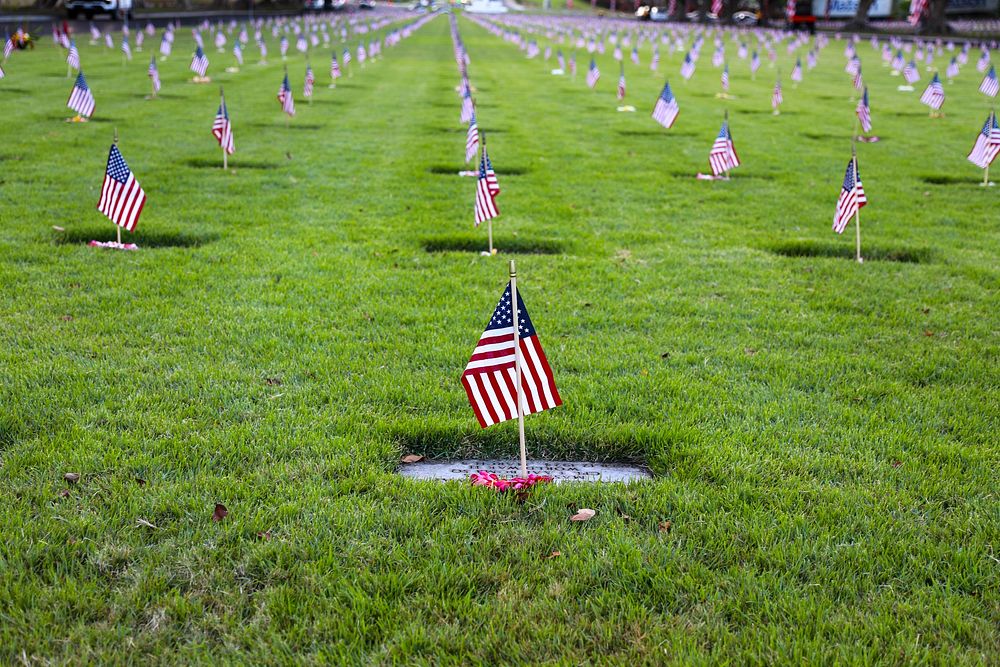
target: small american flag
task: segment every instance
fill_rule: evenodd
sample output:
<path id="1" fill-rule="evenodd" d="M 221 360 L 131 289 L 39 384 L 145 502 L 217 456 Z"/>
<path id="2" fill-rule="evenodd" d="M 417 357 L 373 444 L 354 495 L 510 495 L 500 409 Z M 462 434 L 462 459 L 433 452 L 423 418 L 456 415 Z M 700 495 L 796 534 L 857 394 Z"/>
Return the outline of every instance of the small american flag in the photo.
<path id="1" fill-rule="evenodd" d="M 796 12 L 796 5 L 795 0 L 787 0 L 785 12 L 787 21 L 790 23 L 793 22 Z"/>
<path id="2" fill-rule="evenodd" d="M 310 65 L 307 65 L 304 84 L 304 92 L 303 94 L 305 98 L 311 98 L 313 94 L 313 90 L 315 82 L 315 77 Z"/>
<path id="3" fill-rule="evenodd" d="M 991 60 L 989 51 L 984 48 L 981 53 L 981 55 L 977 62 L 977 71 L 984 72 L 990 65 Z"/>
<path id="4" fill-rule="evenodd" d="M 719 133 L 714 142 L 709 155 L 709 163 L 714 175 L 718 176 L 740 165 L 739 159 L 735 151 L 734 145 L 727 119 L 722 125 Z"/>
<path id="5" fill-rule="evenodd" d="M 6 75 L 4 70 L 3 69 L 1 65 L 0 67 L 0 79 L 6 78 L 5 77 Z"/>
<path id="6" fill-rule="evenodd" d="M 342 54 L 342 60 L 345 67 L 349 65 L 351 61 L 352 57 L 349 48 L 344 47 Z"/>
<path id="7" fill-rule="evenodd" d="M 637 46 L 632 49 L 630 58 L 631 58 L 632 63 L 636 65 L 640 65 L 640 60 L 637 48 Z"/>
<path id="8" fill-rule="evenodd" d="M 497 176 L 487 152 L 486 145 L 484 139 L 482 150 L 482 155 L 485 166 L 486 177 L 488 189 L 491 195 L 496 198 L 500 193 L 500 189 Z"/>
<path id="9" fill-rule="evenodd" d="M 75 44 L 75 40 L 70 42 L 70 45 L 67 56 L 67 62 L 68 66 L 76 70 L 80 70 L 80 59 L 79 52 Z"/>
<path id="10" fill-rule="evenodd" d="M 845 72 L 852 75 L 856 75 L 860 69 L 861 65 L 860 59 L 856 56 L 852 56 L 852 57 L 848 59 L 845 65 Z"/>
<path id="11" fill-rule="evenodd" d="M 973 149 L 967 157 L 969 161 L 981 168 L 986 169 L 1000 153 L 1000 130 L 995 113 L 991 112 L 975 142 Z"/>
<path id="12" fill-rule="evenodd" d="M 920 101 L 934 110 L 940 109 L 944 102 L 945 98 L 944 88 L 936 71 L 931 81 L 921 96 Z"/>
<path id="13" fill-rule="evenodd" d="M 721 87 L 723 92 L 728 92 L 730 85 L 730 79 L 729 74 L 728 63 L 724 65 L 721 77 Z"/>
<path id="14" fill-rule="evenodd" d="M 477 124 L 474 112 L 470 119 L 467 133 L 466 150 L 465 156 L 467 164 L 475 158 L 478 148 L 479 142 L 479 137 Z"/>
<path id="15" fill-rule="evenodd" d="M 600 76 L 600 71 L 597 66 L 595 61 L 592 57 L 586 78 L 586 83 L 590 88 L 594 88 L 599 80 Z"/>
<path id="16" fill-rule="evenodd" d="M 655 104 L 652 117 L 655 121 L 665 128 L 669 129 L 674 123 L 679 113 L 679 106 L 673 94 L 668 82 L 666 82 L 662 91 Z"/>
<path id="17" fill-rule="evenodd" d="M 916 26 L 920 21 L 921 17 L 927 6 L 927 0 L 911 0 L 908 17 L 908 20 L 911 25 Z"/>
<path id="18" fill-rule="evenodd" d="M 367 52 L 363 43 L 360 43 L 356 52 L 357 58 L 360 64 L 364 64 L 368 56 Z"/>
<path id="19" fill-rule="evenodd" d="M 520 415 L 528 415 L 559 406 L 562 402 L 554 382 L 553 375 L 519 291 L 516 298 L 516 315 L 512 303 L 511 286 L 509 282 L 462 375 L 461 380 L 478 421 L 483 428 L 505 421 L 518 418 L 518 393 L 521 397 Z M 519 364 L 521 372 L 520 393 L 516 383 L 516 368 Z M 515 350 L 514 315 L 517 319 L 518 346 Z"/>
<path id="20" fill-rule="evenodd" d="M 130 61 L 132 58 L 132 53 L 129 41 L 128 35 L 123 35 L 121 45 L 121 49 L 126 59 Z"/>
<path id="21" fill-rule="evenodd" d="M 957 58 L 953 56 L 946 70 L 946 74 L 947 78 L 952 79 L 958 76 L 959 72 L 959 66 L 957 60 Z"/>
<path id="22" fill-rule="evenodd" d="M 777 80 L 773 89 L 771 102 L 773 110 L 778 111 L 780 106 L 783 101 L 782 87 L 780 81 L 781 80 Z"/>
<path id="23" fill-rule="evenodd" d="M 717 17 L 722 13 L 723 9 L 723 0 L 712 0 L 711 7 L 711 14 Z"/>
<path id="24" fill-rule="evenodd" d="M 866 86 L 856 108 L 856 113 L 864 132 L 870 132 L 871 128 L 871 120 L 868 89 Z"/>
<path id="25" fill-rule="evenodd" d="M 617 98 L 619 101 L 624 100 L 626 93 L 626 81 L 623 68 L 622 66 L 620 73 L 620 76 L 618 81 L 617 92 Z"/>
<path id="26" fill-rule="evenodd" d="M 841 192 L 838 200 L 833 222 L 833 230 L 839 234 L 843 232 L 850 221 L 867 202 L 866 197 L 858 170 L 856 157 L 852 157 L 847 166 Z"/>
<path id="27" fill-rule="evenodd" d="M 994 66 L 991 66 L 980 85 L 979 91 L 991 97 L 996 97 L 1000 88 L 996 71 Z"/>
<path id="28" fill-rule="evenodd" d="M 558 66 L 560 70 L 565 70 L 566 66 L 566 59 L 560 48 L 557 52 L 557 58 Z"/>
<path id="29" fill-rule="evenodd" d="M 892 69 L 897 70 L 903 69 L 905 63 L 901 49 L 897 49 L 896 55 L 892 58 L 891 65 Z"/>
<path id="30" fill-rule="evenodd" d="M 460 122 L 467 124 L 474 114 L 474 105 L 468 87 L 465 85 L 460 116 Z"/>
<path id="31" fill-rule="evenodd" d="M 920 79 L 919 72 L 914 61 L 910 60 L 905 66 L 903 70 L 903 75 L 906 81 L 911 85 Z"/>
<path id="32" fill-rule="evenodd" d="M 234 140 L 232 127 L 224 97 L 223 96 L 212 126 L 212 133 L 216 138 L 220 145 L 227 154 L 234 154 Z"/>
<path id="33" fill-rule="evenodd" d="M 90 118 L 95 108 L 95 103 L 93 95 L 88 87 L 82 71 L 79 72 L 67 103 L 68 108 L 76 112 L 81 116 Z"/>
<path id="34" fill-rule="evenodd" d="M 110 32 L 104 34 L 105 40 L 105 44 L 108 49 L 112 49 L 114 45 L 113 43 L 113 39 L 110 33 Z"/>
<path id="35" fill-rule="evenodd" d="M 286 36 L 282 36 L 282 37 L 279 43 L 279 51 L 282 58 L 285 58 L 289 47 L 289 42 Z"/>
<path id="36" fill-rule="evenodd" d="M 333 53 L 330 66 L 330 73 L 331 79 L 335 80 L 341 77 L 341 72 L 339 64 L 336 57 L 335 53 Z"/>
<path id="37" fill-rule="evenodd" d="M 286 72 L 279 90 L 277 97 L 282 106 L 282 111 L 289 116 L 294 116 L 295 112 L 293 96 L 289 83 L 288 77 Z"/>
<path id="38" fill-rule="evenodd" d="M 197 46 L 196 51 L 192 59 L 190 66 L 190 70 L 200 77 L 204 77 L 208 66 L 209 62 L 201 46 Z"/>
<path id="39" fill-rule="evenodd" d="M 3 60 L 5 61 L 8 59 L 14 48 L 14 43 L 12 39 L 8 33 L 4 42 L 3 51 Z"/>
<path id="40" fill-rule="evenodd" d="M 613 53 L 613 56 L 616 61 L 622 61 L 623 57 L 622 51 L 621 51 L 620 47 L 616 46 Z"/>
<path id="41" fill-rule="evenodd" d="M 754 51 L 751 58 L 750 65 L 750 69 L 752 74 L 754 74 L 760 69 L 761 63 L 758 52 Z"/>
<path id="42" fill-rule="evenodd" d="M 681 76 L 686 80 L 690 80 L 694 73 L 695 69 L 695 64 L 691 57 L 690 51 L 685 56 L 684 60 L 680 69 Z"/>
<path id="43" fill-rule="evenodd" d="M 237 62 L 238 66 L 242 66 L 244 61 L 243 57 L 242 44 L 239 40 L 235 40 L 233 50 L 232 52 L 234 57 Z"/>
<path id="44" fill-rule="evenodd" d="M 161 84 L 156 63 L 155 56 L 152 56 L 148 70 L 148 75 L 151 80 L 154 93 L 158 93 L 161 87 Z"/>
<path id="45" fill-rule="evenodd" d="M 172 48 L 172 44 L 165 33 L 161 39 L 159 50 L 163 57 L 167 57 L 171 54 Z"/>
<path id="46" fill-rule="evenodd" d="M 650 63 L 650 70 L 654 72 L 657 71 L 660 59 L 660 53 L 658 48 L 655 48 L 653 52 L 652 57 Z"/>
<path id="47" fill-rule="evenodd" d="M 481 223 L 499 216 L 499 212 L 496 206 L 495 199 L 496 195 L 499 191 L 499 187 L 496 183 L 495 173 L 493 179 L 493 184 L 491 184 L 490 174 L 491 168 L 488 169 L 484 151 L 484 157 L 481 158 L 478 177 L 474 211 L 475 224 L 478 228 Z"/>
<path id="48" fill-rule="evenodd" d="M 129 231 L 133 231 L 138 221 L 146 200 L 145 193 L 125 162 L 116 145 L 112 144 L 109 155 L 100 198 L 97 208 L 113 222 Z"/>
<path id="49" fill-rule="evenodd" d="M 790 77 L 791 80 L 797 82 L 801 82 L 803 78 L 802 71 L 801 59 L 797 57 L 796 63 L 791 72 Z"/>

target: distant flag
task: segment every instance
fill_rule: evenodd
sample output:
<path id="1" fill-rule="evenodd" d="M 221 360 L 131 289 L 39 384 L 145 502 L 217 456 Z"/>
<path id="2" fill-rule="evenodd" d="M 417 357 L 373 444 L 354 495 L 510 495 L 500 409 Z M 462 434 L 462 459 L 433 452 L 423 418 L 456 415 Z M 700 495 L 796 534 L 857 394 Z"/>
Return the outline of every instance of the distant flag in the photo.
<path id="1" fill-rule="evenodd" d="M 807 54 L 807 66 L 810 70 L 814 69 L 817 65 L 817 55 L 815 50 L 810 50 Z"/>
<path id="2" fill-rule="evenodd" d="M 566 63 L 564 55 L 560 48 L 557 52 L 557 60 L 559 69 L 565 71 L 566 67 Z"/>
<path id="3" fill-rule="evenodd" d="M 833 221 L 833 230 L 839 234 L 843 233 L 851 219 L 867 204 L 867 200 L 858 170 L 856 157 L 852 157 L 847 166 Z"/>
<path id="4" fill-rule="evenodd" d="M 937 73 L 935 72 L 931 81 L 921 96 L 920 101 L 934 110 L 940 109 L 944 102 L 945 98 L 944 90 L 939 77 Z"/>
<path id="5" fill-rule="evenodd" d="M 125 162 L 117 146 L 112 144 L 109 154 L 104 181 L 97 208 L 113 222 L 129 231 L 133 231 L 138 221 L 146 200 L 145 193 Z"/>
<path id="6" fill-rule="evenodd" d="M 778 112 L 783 100 L 782 88 L 780 79 L 776 81 L 772 94 L 772 101 L 771 99 L 772 108 L 776 114 Z"/>
<path id="7" fill-rule="evenodd" d="M 758 52 L 755 50 L 752 54 L 750 65 L 751 73 L 754 74 L 759 70 L 761 63 Z"/>
<path id="8" fill-rule="evenodd" d="M 239 67 L 243 65 L 243 58 L 242 45 L 239 40 L 235 40 L 233 48 L 233 55 Z"/>
<path id="9" fill-rule="evenodd" d="M 918 25 L 927 6 L 927 0 L 911 0 L 908 16 L 909 23 L 914 26 Z"/>
<path id="10" fill-rule="evenodd" d="M 68 108 L 74 111 L 81 116 L 88 118 L 92 115 L 95 107 L 95 103 L 93 95 L 88 87 L 82 71 L 79 72 L 70 96 L 67 103 Z"/>
<path id="11" fill-rule="evenodd" d="M 593 57 L 591 61 L 586 78 L 586 83 L 590 88 L 594 88 L 599 80 L 600 76 L 600 72 Z"/>
<path id="12" fill-rule="evenodd" d="M 576 65 L 575 52 L 570 56 L 568 65 L 570 74 L 575 76 L 576 72 Z"/>
<path id="13" fill-rule="evenodd" d="M 711 14 L 716 17 L 720 16 L 723 10 L 723 0 L 712 0 L 711 7 Z"/>
<path id="14" fill-rule="evenodd" d="M 331 59 L 330 69 L 330 73 L 331 79 L 335 80 L 341 77 L 341 72 L 340 67 L 337 60 L 335 52 L 334 52 Z"/>
<path id="15" fill-rule="evenodd" d="M 13 40 L 8 33 L 4 42 L 3 51 L 3 60 L 6 61 L 11 54 L 14 48 L 14 44 Z"/>
<path id="16" fill-rule="evenodd" d="M 996 71 L 995 66 L 990 66 L 989 70 L 986 74 L 978 90 L 990 97 L 996 97 L 1000 88 Z"/>
<path id="17" fill-rule="evenodd" d="M 862 71 L 862 68 L 859 62 L 856 72 L 853 77 L 853 85 L 856 90 L 861 90 L 864 86 Z"/>
<path id="18" fill-rule="evenodd" d="M 4 70 L 3 69 L 1 65 L 0 67 L 0 79 L 6 78 L 5 77 L 6 75 Z"/>
<path id="19" fill-rule="evenodd" d="M 978 167 L 985 169 L 992 163 L 1000 152 L 1000 130 L 995 113 L 991 112 L 976 139 L 974 146 L 967 159 Z"/>
<path id="20" fill-rule="evenodd" d="M 624 100 L 626 93 L 626 81 L 623 66 L 620 69 L 620 76 L 618 81 L 617 92 L 617 99 L 620 101 Z"/>
<path id="21" fill-rule="evenodd" d="M 556 407 L 562 404 L 550 367 L 519 291 L 514 300 L 509 282 L 462 375 L 462 382 L 475 415 L 482 428 L 502 422 Z M 517 349 L 515 345 L 514 316 L 517 320 Z M 519 392 L 516 379 L 519 365 L 521 384 Z M 517 398 L 521 397 L 519 411 Z"/>
<path id="22" fill-rule="evenodd" d="M 148 75 L 151 80 L 154 95 L 160 91 L 161 84 L 156 63 L 155 56 L 152 56 L 148 70 Z"/>
<path id="23" fill-rule="evenodd" d="M 669 129 L 674 123 L 679 113 L 679 106 L 673 94 L 668 82 L 666 82 L 661 93 L 656 102 L 653 110 L 652 117 L 655 121 L 665 128 Z"/>
<path id="24" fill-rule="evenodd" d="M 466 163 L 471 162 L 475 157 L 478 149 L 479 139 L 478 128 L 475 115 L 474 112 L 470 119 L 467 132 L 466 151 Z"/>
<path id="25" fill-rule="evenodd" d="M 345 47 L 342 54 L 342 60 L 345 67 L 350 64 L 352 58 L 351 53 L 349 49 Z"/>
<path id="26" fill-rule="evenodd" d="M 905 66 L 903 70 L 903 75 L 906 81 L 911 85 L 920 79 L 919 72 L 914 61 L 910 60 Z"/>
<path id="27" fill-rule="evenodd" d="M 485 172 L 488 191 L 494 197 L 500 194 L 500 189 L 497 176 L 495 172 L 487 152 L 486 143 L 484 138 L 482 146 L 482 157 L 485 164 Z"/>
<path id="28" fill-rule="evenodd" d="M 67 56 L 67 63 L 69 67 L 76 70 L 80 70 L 80 56 L 74 40 L 71 41 Z"/>
<path id="29" fill-rule="evenodd" d="M 475 226 L 499 216 L 495 201 L 495 194 L 491 185 L 486 162 L 485 150 L 480 162 L 478 175 L 474 211 Z M 495 173 L 492 182 L 496 183 Z M 495 191 L 499 192 L 498 185 Z"/>
<path id="30" fill-rule="evenodd" d="M 190 66 L 190 70 L 192 71 L 200 77 L 204 77 L 209 63 L 207 58 L 201 46 L 197 46 L 196 51 L 192 59 Z"/>
<path id="31" fill-rule="evenodd" d="M 959 68 L 957 58 L 953 56 L 946 70 L 946 74 L 947 78 L 952 79 L 956 78 L 959 73 Z"/>
<path id="32" fill-rule="evenodd" d="M 364 64 L 368 56 L 365 47 L 363 43 L 359 44 L 356 54 L 359 64 Z"/>
<path id="33" fill-rule="evenodd" d="M 106 47 L 109 49 L 113 48 L 114 44 L 113 43 L 113 39 L 110 33 L 110 32 L 104 34 Z"/>
<path id="34" fill-rule="evenodd" d="M 473 101 L 467 87 L 466 86 L 463 96 L 460 117 L 460 122 L 464 123 L 468 123 L 474 114 L 474 106 Z"/>
<path id="35" fill-rule="evenodd" d="M 622 61 L 623 57 L 622 51 L 621 51 L 620 47 L 616 46 L 613 53 L 613 56 L 616 61 Z"/>
<path id="36" fill-rule="evenodd" d="M 215 137 L 224 151 L 228 154 L 234 154 L 234 139 L 231 122 L 228 114 L 228 110 L 223 95 L 212 127 L 212 133 Z"/>
<path id="37" fill-rule="evenodd" d="M 695 69 L 695 64 L 691 57 L 690 51 L 685 56 L 684 60 L 680 69 L 681 76 L 686 80 L 690 80 L 694 73 Z"/>
<path id="38" fill-rule="evenodd" d="M 660 59 L 660 55 L 659 48 L 654 48 L 654 49 L 650 63 L 650 70 L 654 72 L 657 71 Z"/>
<path id="39" fill-rule="evenodd" d="M 637 48 L 637 46 L 633 48 L 631 54 L 631 59 L 632 63 L 636 65 L 640 65 L 640 60 Z"/>
<path id="40" fill-rule="evenodd" d="M 308 49 L 308 45 L 306 40 L 304 36 L 299 36 L 296 42 L 296 49 L 301 53 L 305 53 Z"/>
<path id="41" fill-rule="evenodd" d="M 289 116 L 294 116 L 295 112 L 293 96 L 289 83 L 288 77 L 286 72 L 279 90 L 277 97 L 282 106 L 282 111 Z"/>
<path id="42" fill-rule="evenodd" d="M 984 48 L 981 53 L 981 55 L 977 62 L 977 71 L 984 72 L 990 65 L 991 61 L 990 54 L 988 50 Z"/>
<path id="43" fill-rule="evenodd" d="M 128 35 L 126 34 L 122 36 L 121 48 L 122 52 L 127 60 L 131 61 L 132 57 L 132 53 L 129 41 Z"/>
<path id="44" fill-rule="evenodd" d="M 313 90 L 315 81 L 315 77 L 310 65 L 307 64 L 304 85 L 304 91 L 303 96 L 306 98 L 311 98 L 313 94 Z"/>
<path id="45" fill-rule="evenodd" d="M 162 37 L 159 50 L 163 57 L 168 57 L 172 50 L 172 44 L 165 33 Z"/>
<path id="46" fill-rule="evenodd" d="M 856 113 L 863 131 L 867 133 L 871 131 L 871 120 L 868 89 L 866 86 L 856 108 Z"/>
<path id="47" fill-rule="evenodd" d="M 282 37 L 279 43 L 279 51 L 282 58 L 285 58 L 289 47 L 289 42 L 286 36 L 282 36 Z"/>
<path id="48" fill-rule="evenodd" d="M 897 49 L 897 51 L 891 62 L 891 66 L 893 70 L 902 70 L 905 65 L 903 55 L 901 49 Z"/>
<path id="49" fill-rule="evenodd" d="M 727 62 L 723 67 L 721 78 L 721 88 L 724 93 L 729 91 L 730 83 L 729 71 Z"/>
<path id="50" fill-rule="evenodd" d="M 792 23 L 795 16 L 796 10 L 796 4 L 795 0 L 787 0 L 785 10 L 786 18 L 789 23 Z"/>
<path id="51" fill-rule="evenodd" d="M 709 163 L 714 175 L 718 176 L 740 165 L 738 155 L 736 154 L 732 137 L 728 124 L 728 120 L 724 120 L 719 133 L 716 138 L 710 151 L 709 158 Z"/>
<path id="52" fill-rule="evenodd" d="M 796 63 L 790 74 L 790 79 L 795 82 L 801 82 L 803 78 L 802 72 L 802 68 L 801 59 L 797 57 Z"/>

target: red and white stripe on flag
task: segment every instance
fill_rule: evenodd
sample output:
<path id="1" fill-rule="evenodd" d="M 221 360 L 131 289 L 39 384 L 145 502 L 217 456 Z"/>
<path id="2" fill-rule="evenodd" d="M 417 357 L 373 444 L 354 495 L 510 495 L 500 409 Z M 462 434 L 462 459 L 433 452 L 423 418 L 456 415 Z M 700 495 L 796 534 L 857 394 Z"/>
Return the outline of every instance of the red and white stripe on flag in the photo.
<path id="1" fill-rule="evenodd" d="M 145 193 L 125 162 L 116 145 L 113 144 L 110 150 L 101 196 L 97 208 L 113 222 L 129 231 L 133 231 L 138 221 L 146 200 Z"/>
<path id="2" fill-rule="evenodd" d="M 514 332 L 511 314 L 511 296 L 509 283 L 488 326 L 481 337 L 462 376 L 462 383 L 477 419 L 483 428 L 505 421 L 517 418 L 517 390 L 515 360 Z M 521 355 L 521 414 L 526 415 L 560 406 L 562 402 L 554 382 L 552 372 L 523 303 L 518 293 L 518 327 L 521 334 L 518 347 Z"/>

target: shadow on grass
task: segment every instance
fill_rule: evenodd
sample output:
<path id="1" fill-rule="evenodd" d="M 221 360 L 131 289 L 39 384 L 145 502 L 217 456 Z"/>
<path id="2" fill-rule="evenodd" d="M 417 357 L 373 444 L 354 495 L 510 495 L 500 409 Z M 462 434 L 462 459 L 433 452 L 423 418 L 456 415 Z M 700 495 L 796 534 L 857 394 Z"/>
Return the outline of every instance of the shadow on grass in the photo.
<path id="1" fill-rule="evenodd" d="M 5 87 L 1 90 L 5 93 L 16 94 L 27 94 L 31 91 L 21 88 L 11 87 Z"/>
<path id="2" fill-rule="evenodd" d="M 808 139 L 824 141 L 825 140 L 843 140 L 843 135 L 839 135 L 828 133 L 821 133 L 805 132 L 800 135 Z"/>
<path id="3" fill-rule="evenodd" d="M 735 181 L 754 180 L 771 181 L 775 180 L 775 176 L 771 174 L 757 173 L 743 173 L 735 170 L 730 173 L 730 180 Z M 694 169 L 690 171 L 677 171 L 665 172 L 670 176 L 681 179 L 694 179 L 699 171 L 703 173 L 711 173 L 705 164 L 701 169 Z"/>
<path id="4" fill-rule="evenodd" d="M 457 133 L 466 134 L 468 130 L 468 127 L 464 125 L 453 127 L 429 127 L 428 130 L 443 133 Z M 505 133 L 509 131 L 504 128 L 492 128 L 487 132 L 482 133 L 487 135 Z"/>
<path id="5" fill-rule="evenodd" d="M 141 248 L 170 248 L 199 247 L 218 239 L 218 235 L 213 233 L 203 233 L 149 230 L 122 234 L 122 243 L 135 243 Z M 81 244 L 85 245 L 92 240 L 107 241 L 114 240 L 116 236 L 114 226 L 109 224 L 104 226 L 68 229 L 62 232 L 55 232 L 54 242 L 59 245 Z"/>
<path id="6" fill-rule="evenodd" d="M 421 243 L 424 250 L 430 253 L 455 252 L 466 252 L 478 254 L 486 250 L 488 244 L 485 236 L 441 236 L 422 239 Z M 494 244 L 500 254 L 551 255 L 561 254 L 564 250 L 563 245 L 555 241 L 543 239 L 532 239 L 506 238 Z"/>
<path id="7" fill-rule="evenodd" d="M 273 123 L 251 123 L 247 125 L 250 127 L 268 129 L 272 130 L 277 129 L 284 130 L 286 125 L 282 122 L 277 122 Z M 323 126 L 318 124 L 297 124 L 293 121 L 288 125 L 288 129 L 295 130 L 318 130 L 323 128 Z"/>
<path id="8" fill-rule="evenodd" d="M 63 114 L 51 115 L 47 117 L 49 120 L 66 122 L 69 119 L 73 117 L 73 110 L 66 109 L 67 113 Z M 116 123 L 120 121 L 115 118 L 110 118 L 98 116 L 99 117 L 93 117 L 88 120 L 89 123 L 97 123 L 101 124 Z"/>
<path id="9" fill-rule="evenodd" d="M 794 258 L 811 257 L 823 257 L 855 260 L 855 248 L 852 243 L 838 244 L 814 242 L 810 241 L 790 241 L 766 246 L 765 250 L 777 255 Z M 934 253 L 928 248 L 889 248 L 874 246 L 863 246 L 862 251 L 863 258 L 867 261 L 883 261 L 907 263 L 926 263 L 931 261 Z"/>
<path id="10" fill-rule="evenodd" d="M 243 169 L 251 169 L 266 170 L 279 168 L 281 165 L 277 163 L 246 161 L 230 158 L 229 167 L 234 170 Z M 221 159 L 209 160 L 211 159 L 192 158 L 183 162 L 184 165 L 190 167 L 198 169 L 215 169 L 222 171 Z"/>
<path id="11" fill-rule="evenodd" d="M 616 133 L 621 136 L 632 137 L 691 137 L 696 135 L 691 132 L 681 132 L 664 129 L 658 130 L 652 129 L 650 130 L 616 130 Z"/>
<path id="12" fill-rule="evenodd" d="M 919 178 L 924 182 L 933 185 L 979 185 L 983 182 L 981 178 L 947 175 L 924 175 Z"/>
<path id="13" fill-rule="evenodd" d="M 432 174 L 438 175 L 457 176 L 460 171 L 475 171 L 476 169 L 473 165 L 469 165 L 458 167 L 443 165 L 435 165 L 428 168 L 428 172 Z M 498 177 L 509 176 L 517 176 L 524 175 L 528 170 L 522 168 L 510 167 L 498 167 L 497 171 Z"/>

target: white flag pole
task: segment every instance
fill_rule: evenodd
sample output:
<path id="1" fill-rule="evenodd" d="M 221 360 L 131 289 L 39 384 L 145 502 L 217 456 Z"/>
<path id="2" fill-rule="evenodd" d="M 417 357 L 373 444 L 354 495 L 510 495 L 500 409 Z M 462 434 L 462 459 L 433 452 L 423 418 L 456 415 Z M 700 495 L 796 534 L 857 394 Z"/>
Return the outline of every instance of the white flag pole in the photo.
<path id="1" fill-rule="evenodd" d="M 513 258 L 510 263 L 511 308 L 512 312 L 515 358 L 516 399 L 519 435 L 520 465 L 520 477 L 527 477 L 526 458 L 526 450 L 524 428 L 524 416 L 522 404 L 522 363 L 519 343 L 518 308 L 518 300 L 516 282 L 516 274 L 515 263 Z"/>

